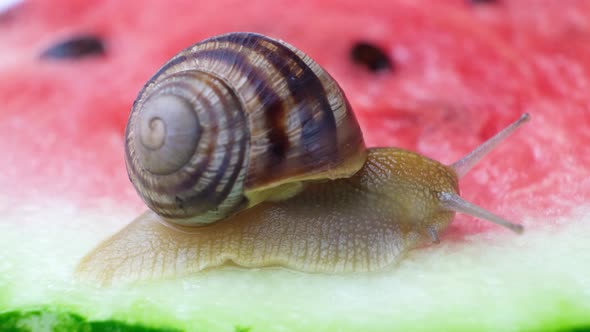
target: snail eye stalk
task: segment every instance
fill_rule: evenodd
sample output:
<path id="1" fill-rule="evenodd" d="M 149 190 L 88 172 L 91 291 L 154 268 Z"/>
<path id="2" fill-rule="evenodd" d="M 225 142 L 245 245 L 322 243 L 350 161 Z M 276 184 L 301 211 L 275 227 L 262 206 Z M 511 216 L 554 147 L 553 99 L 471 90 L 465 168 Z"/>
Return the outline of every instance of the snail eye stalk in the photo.
<path id="1" fill-rule="evenodd" d="M 461 178 L 467 173 L 486 155 L 490 152 L 498 145 L 525 123 L 529 121 L 531 117 L 528 113 L 524 113 L 520 118 L 502 130 L 462 158 L 451 165 L 450 166 L 456 173 L 459 178 Z"/>

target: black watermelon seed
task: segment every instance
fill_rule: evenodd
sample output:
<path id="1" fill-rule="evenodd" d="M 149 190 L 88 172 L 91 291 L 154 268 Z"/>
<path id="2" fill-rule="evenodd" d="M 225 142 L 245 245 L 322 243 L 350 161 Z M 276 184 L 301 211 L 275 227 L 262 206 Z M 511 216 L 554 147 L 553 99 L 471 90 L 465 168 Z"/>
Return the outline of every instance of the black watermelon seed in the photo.
<path id="1" fill-rule="evenodd" d="M 467 0 L 468 2 L 469 3 L 477 5 L 480 4 L 493 4 L 499 2 L 496 0 Z"/>
<path id="2" fill-rule="evenodd" d="M 47 59 L 76 59 L 91 56 L 101 56 L 105 54 L 105 49 L 103 41 L 98 37 L 90 35 L 83 35 L 79 36 L 76 36 L 66 40 L 57 43 L 51 46 L 42 53 L 40 57 Z"/>
<path id="3" fill-rule="evenodd" d="M 350 52 L 350 56 L 353 62 L 362 66 L 366 67 L 369 71 L 376 72 L 388 70 L 393 70 L 393 64 L 384 52 L 380 49 L 372 44 L 364 42 L 357 42 L 352 48 Z"/>

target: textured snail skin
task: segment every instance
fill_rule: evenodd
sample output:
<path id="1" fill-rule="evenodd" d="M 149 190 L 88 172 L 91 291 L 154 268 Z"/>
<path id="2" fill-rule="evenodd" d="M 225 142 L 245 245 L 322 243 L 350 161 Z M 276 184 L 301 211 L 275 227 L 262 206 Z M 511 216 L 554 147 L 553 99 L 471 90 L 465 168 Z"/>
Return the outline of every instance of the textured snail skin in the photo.
<path id="1" fill-rule="evenodd" d="M 340 87 L 322 68 L 302 52 L 284 42 L 253 33 L 230 33 L 205 40 L 182 51 L 165 64 L 148 82 L 139 94 L 133 106 L 126 131 L 126 163 L 130 179 L 147 206 L 170 222 L 185 225 L 200 225 L 214 222 L 266 200 L 285 199 L 294 195 L 302 188 L 301 181 L 348 177 L 358 171 L 367 158 L 360 128 Z"/>
<path id="2" fill-rule="evenodd" d="M 181 276 L 194 272 L 227 264 L 249 267 L 282 266 L 302 271 L 331 273 L 373 271 L 382 269 L 392 264 L 407 250 L 417 246 L 450 223 L 455 213 L 442 207 L 437 196 L 442 192 L 458 194 L 458 178 L 451 168 L 417 154 L 397 148 L 369 149 L 367 161 L 359 172 L 349 178 L 309 184 L 297 196 L 285 201 L 263 203 L 224 220 L 202 227 L 183 227 L 166 223 L 152 211 L 146 212 L 120 232 L 106 241 L 82 260 L 78 268 L 79 273 L 102 284 L 117 282 Z"/>

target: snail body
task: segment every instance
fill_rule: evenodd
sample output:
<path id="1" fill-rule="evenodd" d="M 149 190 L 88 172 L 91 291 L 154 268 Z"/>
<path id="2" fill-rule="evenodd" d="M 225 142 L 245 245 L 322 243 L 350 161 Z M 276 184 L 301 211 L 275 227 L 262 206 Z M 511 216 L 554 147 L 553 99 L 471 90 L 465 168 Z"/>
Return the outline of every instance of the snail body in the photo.
<path id="1" fill-rule="evenodd" d="M 131 113 L 126 133 L 126 161 L 130 179 L 150 209 L 83 258 L 77 272 L 104 283 L 177 276 L 229 264 L 245 267 L 281 266 L 307 272 L 360 272 L 380 270 L 394 263 L 403 253 L 427 240 L 438 242 L 438 233 L 450 224 L 456 212 L 468 213 L 520 232 L 524 229 L 459 198 L 459 179 L 487 153 L 529 118 L 526 114 L 462 159 L 448 166 L 410 151 L 392 147 L 366 149 L 360 129 L 342 90 L 326 72 L 302 52 L 283 42 L 253 33 L 233 33 L 211 38 L 182 51 L 161 68 L 139 94 Z"/>

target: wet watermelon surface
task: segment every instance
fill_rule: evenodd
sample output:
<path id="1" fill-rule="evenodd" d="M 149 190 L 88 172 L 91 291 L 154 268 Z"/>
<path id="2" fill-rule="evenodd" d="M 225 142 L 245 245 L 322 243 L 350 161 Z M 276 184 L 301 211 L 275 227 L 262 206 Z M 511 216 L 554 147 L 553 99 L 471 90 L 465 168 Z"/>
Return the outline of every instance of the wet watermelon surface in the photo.
<path id="1" fill-rule="evenodd" d="M 300 1 L 288 6 L 276 1 L 212 1 L 196 3 L 192 1 L 54 1 L 28 0 L 0 11 L 0 195 L 4 211 L 13 216 L 5 222 L 34 225 L 36 221 L 18 219 L 20 206 L 51 205 L 51 199 L 94 211 L 107 200 L 127 218 L 144 208 L 127 179 L 123 157 L 123 133 L 130 107 L 141 86 L 166 60 L 185 47 L 212 35 L 233 31 L 254 31 L 288 41 L 314 58 L 340 83 L 355 111 L 369 146 L 401 146 L 447 163 L 455 161 L 526 111 L 533 119 L 461 181 L 463 197 L 514 220 L 523 220 L 529 230 L 576 221 L 561 219 L 587 207 L 590 194 L 590 2 L 584 0 L 410 1 Z M 460 215 L 441 240 L 461 243 L 467 236 L 502 232 L 498 227 Z M 373 56 L 354 60 L 352 55 L 359 44 L 369 45 L 386 63 L 375 70 Z M 69 54 L 51 54 L 58 44 L 82 38 L 88 42 Z M 122 227 L 129 219 L 105 217 L 110 228 Z M 71 214 L 53 214 L 67 224 Z M 101 218 L 95 216 L 88 221 L 100 226 Z M 542 222 L 525 222 L 533 217 Z"/>

